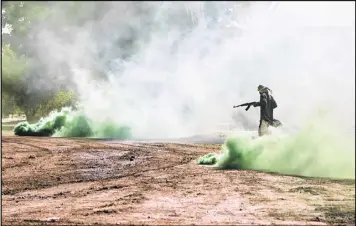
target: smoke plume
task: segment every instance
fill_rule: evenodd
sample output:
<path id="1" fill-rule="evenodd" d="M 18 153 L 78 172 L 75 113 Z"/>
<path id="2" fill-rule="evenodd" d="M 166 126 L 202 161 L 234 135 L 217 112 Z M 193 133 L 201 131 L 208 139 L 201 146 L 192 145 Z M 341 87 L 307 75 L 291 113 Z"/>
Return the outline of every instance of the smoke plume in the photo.
<path id="1" fill-rule="evenodd" d="M 320 123 L 334 125 L 328 129 L 354 138 L 355 90 L 355 2 L 227 2 L 223 3 L 213 2 L 105 2 L 101 4 L 87 3 L 81 5 L 79 16 L 90 14 L 90 19 L 74 25 L 68 22 L 72 14 L 65 9 L 70 2 L 54 2 L 50 18 L 37 25 L 34 48 L 41 61 L 47 65 L 48 73 L 57 74 L 57 79 L 47 85 L 72 84 L 79 96 L 81 106 L 89 119 L 101 122 L 109 120 L 116 124 L 129 126 L 134 137 L 145 138 L 167 138 L 214 132 L 220 123 L 232 123 L 233 117 L 237 121 L 235 127 L 240 130 L 258 127 L 259 109 L 252 109 L 248 112 L 231 107 L 236 104 L 258 100 L 257 86 L 261 84 L 270 87 L 279 106 L 275 111 L 275 117 L 283 122 L 285 130 L 300 129 L 310 118 L 319 118 L 319 111 L 325 112 L 331 117 Z M 42 73 L 44 81 L 47 73 Z"/>

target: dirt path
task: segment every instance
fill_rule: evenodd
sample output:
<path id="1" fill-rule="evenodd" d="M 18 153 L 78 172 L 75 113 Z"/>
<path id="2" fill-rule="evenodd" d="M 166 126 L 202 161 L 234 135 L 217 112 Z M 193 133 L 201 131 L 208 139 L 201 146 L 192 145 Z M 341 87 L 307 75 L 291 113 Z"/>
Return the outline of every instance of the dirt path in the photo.
<path id="1" fill-rule="evenodd" d="M 2 224 L 39 224 L 44 220 L 51 225 L 62 224 L 121 224 L 210 224 L 302 224 L 355 223 L 355 181 L 336 181 L 286 176 L 253 171 L 219 170 L 197 165 L 194 161 L 201 155 L 219 150 L 219 144 L 199 145 L 155 143 L 138 143 L 76 139 L 2 137 Z"/>

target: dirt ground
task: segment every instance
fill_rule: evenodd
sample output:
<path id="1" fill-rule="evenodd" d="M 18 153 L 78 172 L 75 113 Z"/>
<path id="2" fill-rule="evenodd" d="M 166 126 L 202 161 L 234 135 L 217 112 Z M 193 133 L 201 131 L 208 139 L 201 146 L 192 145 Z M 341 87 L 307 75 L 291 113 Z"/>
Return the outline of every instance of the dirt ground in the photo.
<path id="1" fill-rule="evenodd" d="M 2 136 L 2 225 L 11 224 L 21 225 L 46 224 L 50 225 L 79 224 L 91 225 L 96 224 L 142 224 L 146 225 L 195 224 L 205 225 L 228 224 L 300 224 L 355 223 L 355 180 L 334 180 L 288 176 L 262 172 L 237 170 L 218 170 L 211 167 L 197 165 L 195 161 L 199 157 L 210 152 L 218 152 L 220 144 L 184 144 L 162 143 L 122 142 L 106 140 L 72 139 Z"/>

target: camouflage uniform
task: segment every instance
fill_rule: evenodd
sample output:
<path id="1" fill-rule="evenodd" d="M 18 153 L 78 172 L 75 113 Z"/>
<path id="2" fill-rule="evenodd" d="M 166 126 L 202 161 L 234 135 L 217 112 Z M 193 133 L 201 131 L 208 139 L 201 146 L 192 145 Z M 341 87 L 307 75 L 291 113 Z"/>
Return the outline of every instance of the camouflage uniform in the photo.
<path id="1" fill-rule="evenodd" d="M 253 107 L 260 107 L 260 122 L 258 132 L 259 136 L 268 135 L 271 133 L 268 129 L 269 125 L 276 127 L 281 125 L 281 123 L 277 120 L 273 118 L 273 111 L 277 106 L 277 104 L 270 92 L 269 94 L 270 89 L 261 85 L 258 86 L 258 90 L 260 93 L 260 101 L 255 103 Z"/>

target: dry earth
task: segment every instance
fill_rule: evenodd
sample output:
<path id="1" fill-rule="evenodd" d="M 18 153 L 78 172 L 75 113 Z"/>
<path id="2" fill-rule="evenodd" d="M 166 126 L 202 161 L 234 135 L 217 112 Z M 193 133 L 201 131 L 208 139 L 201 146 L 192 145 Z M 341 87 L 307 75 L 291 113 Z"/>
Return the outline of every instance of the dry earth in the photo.
<path id="1" fill-rule="evenodd" d="M 208 225 L 225 224 L 323 224 L 331 223 L 344 224 L 355 224 L 355 180 L 334 180 L 288 176 L 254 171 L 222 170 L 196 165 L 195 160 L 206 153 L 219 151 L 219 144 L 183 144 L 161 143 L 125 142 L 105 140 L 73 139 L 2 136 L 2 225 L 14 224 L 29 225 L 40 224 L 57 225 L 80 224 L 91 225 L 96 224 L 143 224 L 147 225 L 190 224 Z"/>

